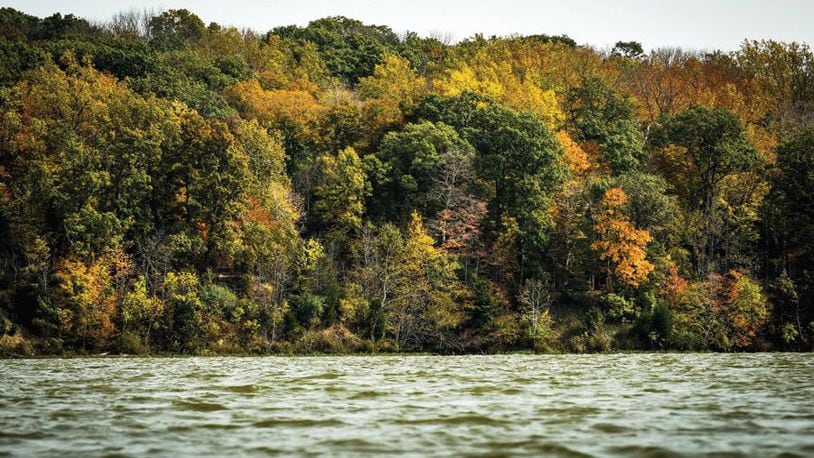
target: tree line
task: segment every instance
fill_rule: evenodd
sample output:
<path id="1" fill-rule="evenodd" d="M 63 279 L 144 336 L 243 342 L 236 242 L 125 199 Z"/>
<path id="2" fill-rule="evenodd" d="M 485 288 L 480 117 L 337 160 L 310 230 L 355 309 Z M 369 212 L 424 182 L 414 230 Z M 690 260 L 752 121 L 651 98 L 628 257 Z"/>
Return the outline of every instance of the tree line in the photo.
<path id="1" fill-rule="evenodd" d="M 208 23 L 188 10 L 122 12 L 103 24 L 60 13 L 42 19 L 2 7 L 0 17 L 0 355 L 106 352 L 232 353 L 426 351 L 448 353 L 528 350 L 589 352 L 619 349 L 738 350 L 811 350 L 814 345 L 814 171 L 814 55 L 807 44 L 747 40 L 733 53 L 659 49 L 646 53 L 638 42 L 619 42 L 610 52 L 579 45 L 566 36 L 474 37 L 455 44 L 336 16 L 261 33 Z"/>

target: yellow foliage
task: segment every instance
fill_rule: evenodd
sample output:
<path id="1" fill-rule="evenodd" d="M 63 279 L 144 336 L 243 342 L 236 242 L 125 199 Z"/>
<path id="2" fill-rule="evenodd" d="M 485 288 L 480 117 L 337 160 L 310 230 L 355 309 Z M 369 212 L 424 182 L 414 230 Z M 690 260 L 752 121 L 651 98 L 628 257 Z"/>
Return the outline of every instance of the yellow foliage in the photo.
<path id="1" fill-rule="evenodd" d="M 566 131 L 562 130 L 557 132 L 557 138 L 564 150 L 563 161 L 572 175 L 581 175 L 585 173 L 592 167 L 587 153 L 575 142 L 569 136 Z"/>
<path id="2" fill-rule="evenodd" d="M 58 264 L 55 275 L 57 286 L 54 297 L 59 319 L 59 329 L 62 337 L 74 337 L 97 348 L 102 348 L 108 343 L 115 331 L 113 320 L 116 310 L 116 298 L 111 283 L 111 273 L 108 265 L 102 259 L 88 263 L 72 259 L 65 259 Z"/>
<path id="3" fill-rule="evenodd" d="M 402 103 L 409 107 L 413 106 L 426 89 L 426 84 L 411 67 L 409 61 L 402 57 L 388 54 L 383 57 L 380 63 L 375 66 L 373 75 L 360 79 L 357 89 L 362 99 L 383 99 L 397 105 Z"/>
<path id="4" fill-rule="evenodd" d="M 441 95 L 448 96 L 456 96 L 466 92 L 473 92 L 488 97 L 499 99 L 503 95 L 504 89 L 498 81 L 495 72 L 495 68 L 491 66 L 480 68 L 480 72 L 476 73 L 468 64 L 462 63 L 459 68 L 453 69 L 448 71 L 445 78 L 441 79 L 435 81 L 434 85 L 436 89 Z"/>
<path id="5" fill-rule="evenodd" d="M 479 51 L 472 60 L 462 62 L 456 67 L 449 70 L 441 77 L 433 81 L 436 91 L 445 96 L 455 96 L 465 92 L 472 92 L 501 102 L 519 111 L 534 113 L 544 124 L 553 129 L 559 128 L 566 118 L 560 108 L 554 90 L 543 90 L 534 80 L 528 69 L 519 70 L 508 62 L 493 59 L 484 51 Z"/>
<path id="6" fill-rule="evenodd" d="M 762 160 L 768 164 L 774 164 L 776 160 L 776 149 L 778 142 L 776 135 L 766 128 L 755 124 L 749 124 L 747 127 L 747 134 L 751 145 L 755 147 Z"/>

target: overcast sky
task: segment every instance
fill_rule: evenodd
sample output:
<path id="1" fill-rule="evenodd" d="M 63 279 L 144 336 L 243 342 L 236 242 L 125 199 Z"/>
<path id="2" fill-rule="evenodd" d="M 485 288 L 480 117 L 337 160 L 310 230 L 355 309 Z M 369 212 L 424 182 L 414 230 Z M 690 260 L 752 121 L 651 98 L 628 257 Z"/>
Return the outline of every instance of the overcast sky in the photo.
<path id="1" fill-rule="evenodd" d="M 425 35 L 432 33 L 449 34 L 455 41 L 481 33 L 485 35 L 536 34 L 567 34 L 581 44 L 588 44 L 601 48 L 620 40 L 641 42 L 646 49 L 663 46 L 678 46 L 697 49 L 735 50 L 744 39 L 772 38 L 778 40 L 814 43 L 814 0 L 493 0 L 403 0 L 399 1 L 349 0 L 205 0 L 193 1 L 171 0 L 74 0 L 70 1 L 38 0 L 0 0 L 0 5 L 12 7 L 40 17 L 56 12 L 71 13 L 90 19 L 106 19 L 116 12 L 136 7 L 165 9 L 186 8 L 196 13 L 205 21 L 266 31 L 276 26 L 294 24 L 305 25 L 311 20 L 325 16 L 342 15 L 393 28 L 397 32 L 409 30 Z"/>

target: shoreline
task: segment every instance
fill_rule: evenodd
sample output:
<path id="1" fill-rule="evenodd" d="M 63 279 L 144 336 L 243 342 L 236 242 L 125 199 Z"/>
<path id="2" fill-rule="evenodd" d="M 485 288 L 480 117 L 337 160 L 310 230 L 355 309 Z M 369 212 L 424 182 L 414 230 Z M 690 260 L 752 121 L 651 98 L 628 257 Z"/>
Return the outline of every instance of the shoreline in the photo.
<path id="1" fill-rule="evenodd" d="M 33 355 L 27 356 L 2 356 L 0 360 L 82 359 L 146 359 L 221 358 L 314 358 L 337 357 L 450 357 L 491 356 L 559 356 L 632 355 L 684 355 L 693 354 L 706 355 L 747 354 L 751 355 L 768 354 L 778 355 L 805 354 L 814 354 L 810 351 L 790 351 L 786 350 L 770 351 L 735 351 L 725 352 L 721 351 L 687 350 L 619 350 L 604 352 L 542 352 L 522 351 L 500 352 L 465 353 L 400 352 L 346 352 L 270 353 L 212 353 L 190 354 L 186 353 L 112 354 L 82 354 L 78 353 Z"/>

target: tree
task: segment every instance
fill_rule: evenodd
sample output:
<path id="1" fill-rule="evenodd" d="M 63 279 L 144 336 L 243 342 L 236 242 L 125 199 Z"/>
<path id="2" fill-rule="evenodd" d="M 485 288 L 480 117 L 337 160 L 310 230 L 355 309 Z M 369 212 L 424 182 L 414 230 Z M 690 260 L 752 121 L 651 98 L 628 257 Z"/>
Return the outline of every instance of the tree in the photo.
<path id="1" fill-rule="evenodd" d="M 634 41 L 625 42 L 623 41 L 618 41 L 614 46 L 611 52 L 612 56 L 620 57 L 624 57 L 632 59 L 635 59 L 641 56 L 644 52 L 641 43 Z"/>
<path id="2" fill-rule="evenodd" d="M 532 116 L 519 114 L 498 106 L 492 106 L 477 111 L 473 125 L 478 126 L 470 131 L 471 141 L 478 151 L 476 169 L 480 178 L 490 181 L 494 193 L 489 204 L 489 222 L 492 228 L 500 227 L 502 219 L 509 216 L 517 219 L 520 229 L 518 235 L 519 261 L 518 283 L 538 267 L 547 241 L 547 230 L 551 223 L 550 204 L 552 195 L 559 187 L 565 174 L 561 162 L 562 150 L 554 135 Z"/>
<path id="3" fill-rule="evenodd" d="M 567 123 L 571 136 L 580 144 L 593 143 L 599 147 L 600 155 L 600 162 L 612 172 L 616 174 L 636 169 L 641 165 L 644 140 L 634 113 L 634 104 L 631 98 L 621 95 L 607 83 L 597 78 L 586 78 L 581 81 L 581 85 L 568 91 L 565 102 Z"/>
<path id="4" fill-rule="evenodd" d="M 207 320 L 205 306 L 199 294 L 200 288 L 200 283 L 196 274 L 189 272 L 169 272 L 165 277 L 163 286 L 164 302 L 170 317 L 170 326 L 172 331 L 170 335 L 171 347 L 186 351 L 195 351 L 199 350 L 208 343 L 206 334 L 207 330 L 205 326 Z"/>
<path id="5" fill-rule="evenodd" d="M 165 11 L 158 15 L 151 18 L 149 22 L 149 33 L 154 44 L 165 49 L 178 49 L 201 39 L 207 31 L 202 20 L 196 15 L 185 9 L 174 9 Z"/>
<path id="6" fill-rule="evenodd" d="M 424 81 L 418 76 L 407 59 L 394 55 L 389 54 L 382 57 L 381 62 L 375 66 L 373 75 L 360 79 L 357 89 L 362 99 L 379 99 L 399 108 L 402 112 L 411 113 L 419 99 L 426 90 Z"/>
<path id="7" fill-rule="evenodd" d="M 181 115 L 179 141 L 166 148 L 164 159 L 167 169 L 158 186 L 163 194 L 172 196 L 166 217 L 176 224 L 174 232 L 190 241 L 189 248 L 183 255 L 192 257 L 201 264 L 212 262 L 225 268 L 232 262 L 230 256 L 238 239 L 233 223 L 239 218 L 245 208 L 243 199 L 250 183 L 249 170 L 249 159 L 225 122 L 212 119 L 206 120 L 194 111 L 183 111 Z"/>
<path id="8" fill-rule="evenodd" d="M 699 274 L 706 275 L 714 271 L 721 234 L 718 227 L 719 220 L 718 205 L 722 183 L 726 178 L 738 173 L 747 171 L 759 164 L 759 159 L 755 150 L 750 144 L 743 126 L 739 119 L 728 110 L 698 106 L 666 119 L 660 133 L 656 138 L 654 144 L 663 148 L 661 161 L 664 175 L 670 178 L 683 197 L 685 205 L 698 215 L 700 239 L 695 246 L 695 266 Z M 677 168 L 681 168 L 683 173 L 670 173 Z"/>
<path id="9" fill-rule="evenodd" d="M 364 209 L 364 198 L 370 193 L 370 185 L 367 179 L 360 159 L 353 148 L 349 147 L 339 152 L 337 156 L 325 155 L 319 157 L 318 162 L 321 173 L 321 179 L 315 190 L 314 212 L 320 225 L 326 229 L 329 237 L 342 240 L 352 237 L 361 228 Z"/>
<path id="10" fill-rule="evenodd" d="M 274 28 L 269 34 L 287 38 L 310 41 L 316 44 L 320 54 L 331 73 L 341 79 L 345 84 L 355 85 L 359 79 L 371 75 L 384 54 L 393 54 L 397 52 L 398 37 L 389 27 L 364 24 L 360 21 L 340 16 L 319 19 L 311 22 L 304 28 L 292 26 Z"/>
<path id="11" fill-rule="evenodd" d="M 523 318 L 528 327 L 529 337 L 536 342 L 549 337 L 551 330 L 552 319 L 549 313 L 549 308 L 552 302 L 552 298 L 550 288 L 550 284 L 546 281 L 538 279 L 528 279 L 524 284 L 518 299 L 522 307 Z"/>
<path id="12" fill-rule="evenodd" d="M 461 132 L 477 152 L 474 163 L 477 177 L 488 191 L 487 196 L 488 213 L 482 226 L 486 230 L 488 239 L 495 241 L 505 222 L 512 218 L 520 229 L 515 233 L 517 249 L 515 288 L 533 271 L 541 268 L 552 217 L 550 209 L 552 195 L 557 191 L 566 175 L 566 169 L 561 160 L 563 151 L 555 135 L 533 115 L 519 113 L 503 106 L 488 102 L 470 93 L 446 99 L 426 98 L 418 111 L 420 115 L 452 125 Z"/>
<path id="13" fill-rule="evenodd" d="M 160 182 L 158 171 L 163 148 L 177 136 L 177 115 L 169 105 L 154 98 L 141 97 L 111 77 L 76 63 L 69 54 L 64 59 L 65 71 L 50 63 L 30 73 L 27 81 L 16 86 L 3 103 L 2 151 L 0 162 L 8 200 L 9 218 L 6 223 L 16 242 L 11 246 L 11 259 L 15 259 L 32 289 L 20 289 L 16 301 L 25 316 L 48 315 L 48 292 L 53 266 L 59 259 L 68 259 L 89 266 L 100 257 L 118 251 L 127 240 L 155 230 L 155 216 L 169 199 L 157 197 L 154 179 Z M 53 322 L 53 316 L 42 320 Z"/>
<path id="14" fill-rule="evenodd" d="M 728 343 L 737 348 L 745 348 L 754 342 L 757 335 L 769 314 L 769 308 L 765 297 L 759 284 L 753 280 L 739 272 L 731 272 L 731 284 L 728 293 L 727 301 L 729 306 L 727 312 L 727 323 L 729 327 Z"/>
<path id="15" fill-rule="evenodd" d="M 418 213 L 414 212 L 408 226 L 405 240 L 394 261 L 394 279 L 393 298 L 384 310 L 387 321 L 387 327 L 394 339 L 398 349 L 405 350 L 432 347 L 444 350 L 455 347 L 456 343 L 451 332 L 463 321 L 465 304 L 463 300 L 464 292 L 456 276 L 458 265 L 452 257 L 435 247 L 433 240 L 425 228 Z"/>
<path id="16" fill-rule="evenodd" d="M 676 248 L 680 245 L 682 216 L 679 202 L 672 189 L 665 179 L 658 175 L 640 172 L 634 172 L 621 175 L 612 180 L 613 185 L 622 189 L 628 197 L 628 202 L 626 206 L 626 213 L 633 225 L 638 228 L 646 230 L 651 234 L 652 240 L 648 247 L 648 254 L 653 255 L 671 255 L 676 256 Z"/>
<path id="17" fill-rule="evenodd" d="M 684 348 L 716 348 L 721 350 L 744 349 L 753 345 L 769 314 L 768 304 L 760 286 L 753 280 L 737 271 L 732 271 L 724 275 L 713 274 L 705 280 L 691 284 L 673 298 L 674 336 L 675 344 Z"/>
<path id="18" fill-rule="evenodd" d="M 814 322 L 814 301 L 811 293 L 814 289 L 814 243 L 810 235 L 814 227 L 814 176 L 811 165 L 814 161 L 814 129 L 806 129 L 779 146 L 777 150 L 777 162 L 771 178 L 772 187 L 763 208 L 763 219 L 769 223 L 764 237 L 771 262 L 770 267 L 778 280 L 786 284 L 786 299 L 776 298 L 774 302 L 787 305 L 777 311 L 785 311 L 784 321 L 794 322 L 803 341 L 812 340 L 811 329 L 805 329 L 807 323 Z"/>
<path id="19" fill-rule="evenodd" d="M 440 211 L 451 208 L 455 199 L 464 196 L 454 195 L 456 190 L 465 193 L 465 187 L 471 183 L 474 148 L 451 127 L 443 123 L 423 122 L 406 125 L 402 131 L 388 133 L 383 139 L 376 156 L 381 162 L 387 174 L 377 188 L 374 200 L 385 211 L 390 210 L 384 215 L 405 218 L 413 208 L 429 218 L 435 218 Z"/>
<path id="20" fill-rule="evenodd" d="M 628 197 L 621 188 L 611 188 L 605 194 L 601 203 L 601 212 L 597 218 L 594 228 L 597 234 L 597 240 L 591 244 L 591 249 L 598 252 L 600 259 L 609 263 L 608 273 L 609 277 L 608 283 L 612 286 L 614 277 L 620 279 L 623 284 L 634 288 L 646 281 L 649 274 L 653 271 L 654 267 L 646 258 L 646 246 L 652 240 L 648 231 L 637 228 L 630 223 L 628 218 L 624 213 L 624 209 L 628 202 Z"/>
<path id="21" fill-rule="evenodd" d="M 736 56 L 738 63 L 756 82 L 761 103 L 769 110 L 766 114 L 777 120 L 796 123 L 810 119 L 814 105 L 814 91 L 812 83 L 814 72 L 814 53 L 807 44 L 794 42 L 784 43 L 772 40 L 744 41 Z"/>
<path id="22" fill-rule="evenodd" d="M 397 258 L 403 249 L 404 243 L 403 238 L 398 229 L 388 222 L 379 227 L 368 225 L 363 226 L 357 252 L 356 267 L 351 275 L 351 279 L 361 287 L 365 299 L 370 306 L 370 314 L 367 325 L 370 339 L 374 342 L 384 336 L 386 325 L 386 312 L 390 307 L 390 303 L 393 299 L 396 281 Z"/>
<path id="23" fill-rule="evenodd" d="M 213 60 L 204 58 L 192 51 L 187 50 L 162 54 L 150 59 L 151 67 L 149 71 L 134 75 L 127 83 L 135 90 L 144 94 L 154 94 L 163 98 L 180 101 L 199 112 L 203 116 L 223 119 L 236 114 L 235 110 L 228 105 L 221 92 L 226 87 L 235 83 L 238 79 L 223 72 Z"/>
<path id="24" fill-rule="evenodd" d="M 443 78 L 436 79 L 433 84 L 441 95 L 452 97 L 470 92 L 501 103 L 517 111 L 533 113 L 541 122 L 551 129 L 559 128 L 565 119 L 554 91 L 550 89 L 546 90 L 539 85 L 529 67 L 513 64 L 514 56 L 502 59 L 490 54 L 488 48 L 477 51 L 472 58 L 447 71 Z"/>
<path id="25" fill-rule="evenodd" d="M 57 286 L 53 292 L 53 303 L 56 308 L 60 336 L 68 341 L 77 343 L 81 348 L 99 350 L 106 348 L 116 331 L 114 320 L 116 312 L 116 297 L 113 289 L 110 266 L 102 259 L 87 263 L 71 259 L 65 259 L 57 266 L 55 276 Z"/>
<path id="26" fill-rule="evenodd" d="M 122 326 L 122 333 L 130 333 L 136 336 L 143 344 L 149 348 L 151 334 L 156 326 L 160 321 L 164 312 L 164 304 L 157 298 L 150 295 L 148 291 L 146 277 L 140 276 L 134 283 L 131 290 L 125 294 L 121 301 L 120 309 Z"/>

